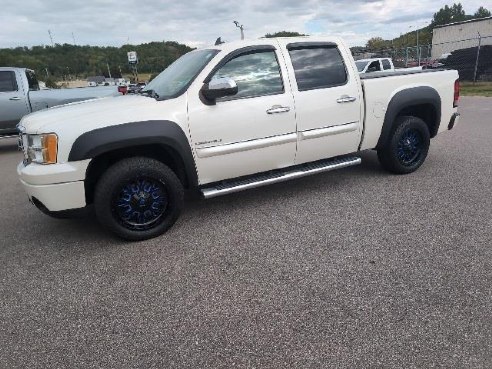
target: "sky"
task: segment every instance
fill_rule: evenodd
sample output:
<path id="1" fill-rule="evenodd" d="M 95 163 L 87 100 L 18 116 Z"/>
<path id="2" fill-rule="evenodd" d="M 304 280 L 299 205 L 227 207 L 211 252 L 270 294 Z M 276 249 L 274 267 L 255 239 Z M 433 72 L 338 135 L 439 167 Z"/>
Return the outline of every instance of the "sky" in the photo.
<path id="1" fill-rule="evenodd" d="M 51 43 L 48 29 L 52 34 L 54 42 L 83 45 L 120 46 L 124 44 L 137 44 L 155 41 L 177 41 L 193 47 L 201 47 L 212 44 L 220 35 L 225 42 L 240 39 L 240 31 L 232 22 L 236 20 L 243 24 L 246 38 L 259 38 L 266 34 L 284 30 L 316 35 L 334 35 L 342 37 L 352 46 L 364 45 L 369 38 L 377 36 L 389 39 L 428 24 L 437 10 L 445 5 L 452 5 L 454 1 L 436 0 L 431 1 L 413 0 L 249 0 L 238 1 L 216 0 L 160 0 L 156 1 L 130 0 L 1 0 L 0 11 L 0 48 L 22 46 L 47 45 Z M 461 0 L 467 14 L 473 14 L 481 5 L 492 10 L 492 0 Z"/>

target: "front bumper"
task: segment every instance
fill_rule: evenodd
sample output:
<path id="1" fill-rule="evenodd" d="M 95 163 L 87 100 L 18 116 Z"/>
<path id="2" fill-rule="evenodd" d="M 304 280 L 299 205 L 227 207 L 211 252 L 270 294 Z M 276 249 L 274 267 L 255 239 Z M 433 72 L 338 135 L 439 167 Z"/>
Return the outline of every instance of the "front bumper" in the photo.
<path id="1" fill-rule="evenodd" d="M 82 162 L 46 165 L 33 164 L 25 165 L 21 161 L 17 168 L 20 181 L 30 200 L 39 207 L 40 203 L 47 211 L 54 212 L 82 208 L 86 206 L 84 179 L 87 166 L 89 161 L 85 161 L 88 163 Z"/>
<path id="2" fill-rule="evenodd" d="M 42 204 L 48 211 L 53 212 L 61 211 L 65 210 L 82 208 L 86 206 L 84 183 L 83 181 L 72 182 L 48 185 L 31 185 L 21 180 L 21 183 L 27 193 L 30 200 L 39 207 L 37 204 Z"/>

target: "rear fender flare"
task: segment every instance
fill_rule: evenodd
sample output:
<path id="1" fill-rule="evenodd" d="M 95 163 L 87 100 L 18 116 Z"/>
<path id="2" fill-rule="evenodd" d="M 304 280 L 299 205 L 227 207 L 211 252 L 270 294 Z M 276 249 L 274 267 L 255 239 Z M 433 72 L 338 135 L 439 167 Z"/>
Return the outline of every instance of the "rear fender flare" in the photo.
<path id="1" fill-rule="evenodd" d="M 395 94 L 390 101 L 386 112 L 380 136 L 377 145 L 378 148 L 385 144 L 389 138 L 397 117 L 402 110 L 408 107 L 416 105 L 429 104 L 433 106 L 436 113 L 435 122 L 431 122 L 434 129 L 430 133 L 433 138 L 438 131 L 441 118 L 441 99 L 439 93 L 434 88 L 426 86 L 420 86 L 402 90 Z"/>

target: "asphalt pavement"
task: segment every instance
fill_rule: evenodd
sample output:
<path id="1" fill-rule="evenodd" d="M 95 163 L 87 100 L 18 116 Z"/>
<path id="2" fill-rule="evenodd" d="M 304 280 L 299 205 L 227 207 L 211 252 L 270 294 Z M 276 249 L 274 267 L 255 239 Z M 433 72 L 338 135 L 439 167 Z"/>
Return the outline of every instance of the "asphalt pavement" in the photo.
<path id="1" fill-rule="evenodd" d="M 21 159 L 14 139 L 0 140 L 0 368 L 410 368 L 492 368 L 492 98 L 462 98 L 461 103 L 462 118 L 458 126 L 432 140 L 428 159 L 418 172 L 404 176 L 389 175 L 380 168 L 375 152 L 362 153 L 362 165 L 209 200 L 187 199 L 183 215 L 168 233 L 155 239 L 137 243 L 125 243 L 103 230 L 92 217 L 74 220 L 50 219 L 31 205 L 18 182 L 15 167 Z"/>

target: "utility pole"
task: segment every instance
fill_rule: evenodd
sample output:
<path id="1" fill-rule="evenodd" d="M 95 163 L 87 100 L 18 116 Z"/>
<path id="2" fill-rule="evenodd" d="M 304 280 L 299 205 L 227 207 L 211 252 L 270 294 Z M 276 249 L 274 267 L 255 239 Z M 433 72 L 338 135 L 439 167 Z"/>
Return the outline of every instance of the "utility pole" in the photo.
<path id="1" fill-rule="evenodd" d="M 419 30 L 417 27 L 417 54 L 418 62 L 418 66 L 420 66 L 421 59 L 420 55 L 419 38 Z"/>
<path id="2" fill-rule="evenodd" d="M 107 67 L 109 78 L 113 78 L 111 76 L 110 67 L 109 69 L 109 64 L 107 61 Z"/>
<path id="3" fill-rule="evenodd" d="M 76 45 L 75 36 L 74 38 L 74 34 L 72 31 L 73 45 Z"/>
<path id="4" fill-rule="evenodd" d="M 50 30 L 48 29 L 49 36 L 51 41 L 51 46 L 54 47 L 54 44 L 52 34 Z"/>
<path id="5" fill-rule="evenodd" d="M 479 32 L 477 32 L 478 34 L 478 43 L 476 59 L 474 70 L 474 74 L 473 81 L 475 84 L 476 80 L 477 73 L 479 58 L 480 54 L 481 42 L 481 36 Z"/>
<path id="6" fill-rule="evenodd" d="M 233 21 L 233 22 L 236 26 L 236 27 L 240 29 L 241 35 L 241 40 L 244 40 L 244 27 L 243 25 L 239 25 L 239 22 L 237 21 Z"/>

